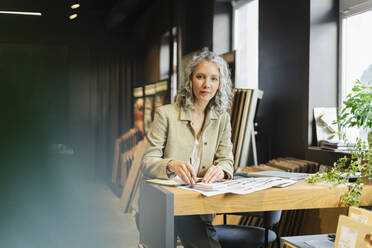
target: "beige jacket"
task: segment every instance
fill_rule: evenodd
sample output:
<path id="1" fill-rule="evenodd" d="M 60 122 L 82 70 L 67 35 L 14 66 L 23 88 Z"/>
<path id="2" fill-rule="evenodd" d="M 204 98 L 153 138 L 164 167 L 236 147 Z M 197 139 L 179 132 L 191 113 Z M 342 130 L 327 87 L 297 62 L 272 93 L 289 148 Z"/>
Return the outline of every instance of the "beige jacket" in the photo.
<path id="1" fill-rule="evenodd" d="M 189 162 L 194 147 L 196 134 L 192 126 L 192 121 L 191 110 L 187 111 L 180 108 L 175 104 L 169 104 L 156 109 L 155 117 L 151 130 L 148 134 L 148 142 L 143 161 L 143 174 L 148 177 L 163 178 L 168 178 L 166 171 L 167 164 L 171 160 L 179 160 Z M 233 170 L 233 159 L 231 137 L 230 115 L 226 112 L 219 115 L 215 111 L 211 110 L 207 113 L 201 139 L 203 142 L 201 160 L 197 176 L 202 177 L 211 165 L 216 165 L 222 168 L 227 174 L 229 178 L 232 178 Z"/>

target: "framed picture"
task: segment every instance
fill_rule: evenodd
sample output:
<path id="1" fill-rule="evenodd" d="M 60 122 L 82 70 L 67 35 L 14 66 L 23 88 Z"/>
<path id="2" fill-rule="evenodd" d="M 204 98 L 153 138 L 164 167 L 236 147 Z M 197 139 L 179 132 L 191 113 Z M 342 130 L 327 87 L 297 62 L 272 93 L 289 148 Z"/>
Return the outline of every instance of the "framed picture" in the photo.
<path id="1" fill-rule="evenodd" d="M 170 103 L 169 102 L 169 95 L 168 86 L 168 82 L 167 80 L 163 80 L 156 83 L 155 84 L 155 91 L 154 108 Z"/>
<path id="2" fill-rule="evenodd" d="M 154 83 L 152 83 L 145 86 L 144 106 L 144 130 L 146 134 L 149 130 L 150 130 L 154 115 L 155 106 L 154 105 L 156 89 L 156 84 Z"/>

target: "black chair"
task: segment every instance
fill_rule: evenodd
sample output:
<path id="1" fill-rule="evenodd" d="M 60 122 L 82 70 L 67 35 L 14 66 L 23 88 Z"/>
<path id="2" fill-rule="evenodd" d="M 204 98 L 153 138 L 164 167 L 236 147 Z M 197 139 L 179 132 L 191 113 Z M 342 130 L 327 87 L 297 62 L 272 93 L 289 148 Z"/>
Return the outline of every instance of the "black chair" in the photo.
<path id="1" fill-rule="evenodd" d="M 232 248 L 247 247 L 252 248 L 259 247 L 263 247 L 267 248 L 269 243 L 276 241 L 278 242 L 278 248 L 279 246 L 279 238 L 275 231 L 271 229 L 279 223 L 281 216 L 282 211 L 264 211 L 266 212 L 243 213 L 236 213 L 234 214 L 245 216 L 254 216 L 258 217 L 263 218 L 263 227 L 239 225 L 216 225 L 215 228 L 222 248 Z"/>

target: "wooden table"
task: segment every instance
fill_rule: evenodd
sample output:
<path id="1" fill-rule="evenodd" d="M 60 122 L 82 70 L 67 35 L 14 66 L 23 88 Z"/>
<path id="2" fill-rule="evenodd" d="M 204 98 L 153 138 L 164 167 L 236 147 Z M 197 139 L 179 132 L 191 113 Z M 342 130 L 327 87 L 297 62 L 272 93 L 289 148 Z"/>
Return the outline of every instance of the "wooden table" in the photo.
<path id="1" fill-rule="evenodd" d="M 247 212 L 254 211 L 285 210 L 324 208 L 342 207 L 340 200 L 341 195 L 348 190 L 345 187 L 337 188 L 321 185 L 310 184 L 304 181 L 300 181 L 293 185 L 286 188 L 273 188 L 244 195 L 228 194 L 224 194 L 211 197 L 206 197 L 196 192 L 173 187 L 160 186 L 148 183 L 144 181 L 141 186 L 140 199 L 140 243 L 148 247 L 174 247 L 174 216 L 219 213 Z M 361 206 L 372 206 L 372 186 L 364 186 L 361 199 Z"/>

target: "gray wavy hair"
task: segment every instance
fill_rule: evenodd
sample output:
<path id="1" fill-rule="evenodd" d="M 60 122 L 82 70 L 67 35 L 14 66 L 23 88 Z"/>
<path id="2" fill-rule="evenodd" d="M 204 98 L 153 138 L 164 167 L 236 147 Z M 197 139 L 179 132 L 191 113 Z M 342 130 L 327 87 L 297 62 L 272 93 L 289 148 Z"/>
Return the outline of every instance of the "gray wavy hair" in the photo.
<path id="1" fill-rule="evenodd" d="M 182 87 L 179 92 L 177 98 L 177 102 L 179 106 L 185 109 L 193 109 L 194 105 L 194 96 L 192 87 L 193 85 L 192 80 L 193 74 L 196 68 L 201 62 L 206 61 L 213 62 L 217 67 L 219 71 L 219 80 L 220 84 L 215 96 L 209 101 L 207 108 L 214 109 L 217 113 L 222 113 L 230 109 L 233 95 L 232 90 L 232 85 L 230 76 L 230 72 L 227 64 L 225 60 L 221 57 L 211 51 L 204 51 L 199 54 L 193 58 L 193 59 L 187 66 L 185 70 Z"/>

